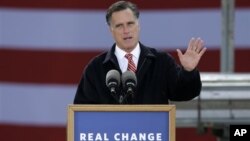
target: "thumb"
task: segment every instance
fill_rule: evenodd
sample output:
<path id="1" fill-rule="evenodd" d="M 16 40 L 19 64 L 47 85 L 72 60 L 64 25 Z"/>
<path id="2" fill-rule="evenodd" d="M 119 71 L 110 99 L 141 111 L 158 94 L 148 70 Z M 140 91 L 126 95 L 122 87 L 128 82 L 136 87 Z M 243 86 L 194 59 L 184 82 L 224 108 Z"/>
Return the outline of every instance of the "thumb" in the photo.
<path id="1" fill-rule="evenodd" d="M 177 51 L 177 54 L 179 58 L 181 58 L 183 54 L 182 53 L 180 49 L 175 50 Z"/>

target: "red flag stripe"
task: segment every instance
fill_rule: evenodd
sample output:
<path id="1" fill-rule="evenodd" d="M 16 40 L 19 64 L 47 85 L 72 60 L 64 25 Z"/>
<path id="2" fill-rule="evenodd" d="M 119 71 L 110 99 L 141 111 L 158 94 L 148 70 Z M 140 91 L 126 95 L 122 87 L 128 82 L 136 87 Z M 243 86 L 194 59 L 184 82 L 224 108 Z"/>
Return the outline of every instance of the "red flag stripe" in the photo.
<path id="1" fill-rule="evenodd" d="M 92 10 L 101 9 L 107 9 L 108 6 L 118 0 L 104 0 L 106 1 L 100 0 L 51 0 L 53 1 L 48 0 L 38 1 L 40 2 L 33 0 L 1 0 L 0 3 L 0 7 L 22 8 L 43 8 L 64 9 L 94 9 Z M 219 8 L 220 6 L 220 0 L 198 1 L 200 0 L 168 0 L 170 1 L 162 0 L 151 1 L 137 0 L 130 0 L 133 2 L 137 4 L 140 9 L 175 9 L 206 8 Z M 247 0 L 237 0 L 235 4 L 239 7 L 248 7 L 250 6 L 250 2 Z"/>
<path id="2" fill-rule="evenodd" d="M 39 83 L 44 83 L 73 84 L 77 84 L 79 80 L 84 68 L 91 59 L 93 57 L 101 53 L 101 51 L 76 52 L 72 51 L 63 51 L 25 50 L 14 50 L 0 49 L 0 81 L 9 82 Z M 202 59 L 199 65 L 199 69 L 202 71 L 214 72 L 218 72 L 220 67 L 220 55 L 220 51 L 215 49 L 216 50 L 208 50 L 204 57 Z M 250 66 L 244 64 L 247 64 L 246 60 L 250 60 L 250 50 L 249 48 L 241 49 L 240 48 L 236 49 L 236 67 L 235 65 L 236 72 L 250 72 Z M 169 51 L 174 57 L 178 60 L 175 51 Z"/>
<path id="3" fill-rule="evenodd" d="M 60 51 L 56 51 L 34 50 L 16 50 L 0 49 L 0 81 L 14 82 L 41 83 L 56 83 L 71 84 L 78 83 L 84 67 L 91 58 L 101 52 L 90 51 L 88 52 Z"/>
<path id="4" fill-rule="evenodd" d="M 50 8 L 57 9 L 94 9 L 92 10 L 101 9 L 107 9 L 108 6 L 118 0 L 51 0 L 53 1 L 48 0 L 38 1 L 40 2 L 33 0 L 1 0 L 0 3 L 0 7 L 22 8 L 41 8 L 46 9 Z M 205 8 L 219 8 L 221 4 L 221 0 L 209 0 L 205 1 L 195 0 L 167 0 L 169 1 L 163 0 L 150 1 L 144 0 L 131 0 L 131 2 L 133 2 L 137 4 L 138 5 L 140 9 L 184 9 Z M 236 7 L 250 7 L 250 1 L 248 0 L 236 0 L 236 4 L 235 2 Z"/>
<path id="5" fill-rule="evenodd" d="M 53 1 L 48 0 L 38 1 L 40 2 L 33 0 L 1 0 L 0 3 L 0 7 L 22 8 L 41 8 L 45 9 L 49 8 L 58 9 L 94 9 L 92 10 L 101 9 L 107 9 L 108 6 L 118 0 L 51 0 Z M 167 0 L 169 1 L 163 0 L 150 1 L 140 0 L 130 0 L 135 3 L 139 6 L 140 9 L 190 9 L 199 8 L 219 8 L 221 4 L 221 0 L 210 0 L 206 1 L 194 0 Z M 250 7 L 250 1 L 248 0 L 236 0 L 236 7 Z"/>
<path id="6" fill-rule="evenodd" d="M 66 141 L 66 127 L 64 126 L 43 127 L 32 126 L 14 125 L 10 125 L 6 124 L 2 125 L 0 123 L 0 131 L 2 135 L 0 138 L 1 141 L 35 141 L 33 140 L 40 141 Z M 212 135 L 211 130 L 210 128 L 207 133 L 197 136 L 197 133 L 195 128 L 191 128 L 185 127 L 187 128 L 177 128 L 176 130 L 176 134 L 177 140 L 175 141 L 182 141 L 186 139 L 188 136 L 189 140 L 196 141 L 201 141 L 199 140 L 206 141 L 216 141 L 216 137 Z"/>

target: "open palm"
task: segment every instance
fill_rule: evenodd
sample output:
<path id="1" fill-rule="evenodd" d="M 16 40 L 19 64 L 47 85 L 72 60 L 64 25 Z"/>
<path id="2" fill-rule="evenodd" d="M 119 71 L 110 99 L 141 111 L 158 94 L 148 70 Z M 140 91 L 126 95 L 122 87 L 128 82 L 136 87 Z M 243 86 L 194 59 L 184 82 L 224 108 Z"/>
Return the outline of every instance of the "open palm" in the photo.
<path id="1" fill-rule="evenodd" d="M 185 70 L 190 71 L 191 71 L 196 68 L 200 60 L 204 53 L 205 53 L 206 49 L 204 46 L 204 41 L 200 38 L 192 38 L 189 43 L 188 47 L 184 54 L 182 53 L 180 49 L 177 49 L 178 56 L 181 64 L 183 66 Z"/>

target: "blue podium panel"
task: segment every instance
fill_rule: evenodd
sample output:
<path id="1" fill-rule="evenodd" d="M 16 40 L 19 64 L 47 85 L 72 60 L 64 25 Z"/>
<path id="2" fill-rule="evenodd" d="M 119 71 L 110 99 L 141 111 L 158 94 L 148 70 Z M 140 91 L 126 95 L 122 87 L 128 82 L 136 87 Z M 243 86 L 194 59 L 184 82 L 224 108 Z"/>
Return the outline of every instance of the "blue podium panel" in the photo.
<path id="1" fill-rule="evenodd" d="M 74 128 L 74 137 L 75 141 L 169 141 L 168 135 L 169 131 L 168 126 L 169 128 L 169 116 L 168 112 L 140 112 L 135 112 L 75 112 L 74 119 L 75 123 Z"/>
<path id="2" fill-rule="evenodd" d="M 72 141 L 175 141 L 175 105 L 110 105 L 70 105 L 68 108 L 67 141 Z"/>

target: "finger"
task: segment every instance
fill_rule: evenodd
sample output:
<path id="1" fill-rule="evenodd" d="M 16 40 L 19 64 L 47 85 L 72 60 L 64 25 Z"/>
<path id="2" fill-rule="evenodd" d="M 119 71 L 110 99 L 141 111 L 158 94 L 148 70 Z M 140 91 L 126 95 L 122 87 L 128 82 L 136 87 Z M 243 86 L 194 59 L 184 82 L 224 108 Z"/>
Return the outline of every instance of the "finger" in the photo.
<path id="1" fill-rule="evenodd" d="M 175 50 L 177 51 L 177 54 L 179 58 L 181 58 L 183 54 L 182 53 L 180 49 Z"/>
<path id="2" fill-rule="evenodd" d="M 192 47 L 193 51 L 196 51 L 201 40 L 200 36 L 199 38 L 195 39 L 193 46 L 193 49 Z"/>
<path id="3" fill-rule="evenodd" d="M 207 48 L 205 47 L 200 51 L 199 56 L 202 57 L 205 52 L 206 52 Z"/>
<path id="4" fill-rule="evenodd" d="M 192 50 L 193 49 L 193 45 L 195 40 L 195 38 L 191 38 L 189 42 L 188 48 L 186 49 Z"/>
<path id="5" fill-rule="evenodd" d="M 195 51 L 198 53 L 203 49 L 204 45 L 204 41 L 202 40 L 200 40 Z"/>

